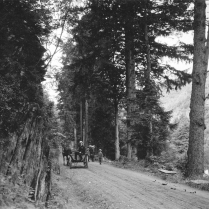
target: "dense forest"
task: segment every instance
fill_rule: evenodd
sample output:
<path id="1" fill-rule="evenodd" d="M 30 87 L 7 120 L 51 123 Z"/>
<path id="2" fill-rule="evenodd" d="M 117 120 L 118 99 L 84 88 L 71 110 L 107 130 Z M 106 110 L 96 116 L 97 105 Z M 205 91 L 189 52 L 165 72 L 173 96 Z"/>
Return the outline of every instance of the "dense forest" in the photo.
<path id="1" fill-rule="evenodd" d="M 190 1 L 178 1 L 174 3 L 167 1 L 86 1 L 80 8 L 74 8 L 75 15 L 82 14 L 81 18 L 67 20 L 72 28 L 69 32 L 73 35 L 63 44 L 63 71 L 57 74 L 59 85 L 60 99 L 58 107 L 64 122 L 64 131 L 73 137 L 76 128 L 77 137 L 87 143 L 91 143 L 103 149 L 104 153 L 108 158 L 117 160 L 121 155 L 127 155 L 129 159 L 136 155 L 140 160 L 153 155 L 159 155 L 165 147 L 165 143 L 170 131 L 175 125 L 169 122 L 171 112 L 166 112 L 160 104 L 159 100 L 162 88 L 168 90 L 177 89 L 191 81 L 191 75 L 186 72 L 178 70 L 168 64 L 162 63 L 162 58 L 166 56 L 172 59 L 182 60 L 190 62 L 193 46 L 181 43 L 177 46 L 170 46 L 156 41 L 157 37 L 172 35 L 174 31 L 187 32 L 192 30 L 193 12 Z"/>
<path id="2" fill-rule="evenodd" d="M 0 178 L 11 183 L 25 185 L 24 194 L 32 201 L 43 200 L 46 206 L 50 195 L 52 179 L 51 173 L 59 155 L 60 145 L 64 140 L 59 136 L 65 136 L 65 143 L 69 144 L 72 148 L 76 148 L 78 141 L 83 141 L 85 146 L 95 145 L 97 150 L 102 149 L 106 159 L 117 160 L 125 156 L 128 160 L 135 159 L 149 159 L 160 156 L 168 147 L 168 140 L 178 124 L 171 121 L 172 111 L 165 110 L 160 100 L 163 91 L 177 90 L 192 82 L 192 88 L 188 154 L 185 166 L 187 176 L 194 178 L 203 174 L 204 163 L 204 116 L 205 86 L 209 49 L 206 37 L 206 16 L 205 12 L 206 4 L 204 0 L 157 0 L 88 0 L 84 1 L 58 0 L 0 0 L 0 46 L 1 50 L 0 59 L 0 159 Z M 50 75 L 51 62 L 58 49 L 62 50 L 61 69 L 57 69 L 55 77 L 59 94 L 58 104 L 55 106 L 53 102 L 49 100 L 48 94 L 43 88 L 46 72 Z M 186 33 L 194 31 L 194 44 L 188 44 L 181 42 L 175 45 L 170 45 L 158 40 L 177 34 Z M 193 61 L 193 74 L 177 69 L 170 64 L 162 62 L 165 57 L 170 60 L 176 60 L 189 63 Z M 55 44 L 55 51 L 51 54 L 46 47 L 51 44 Z M 52 32 L 61 29 L 61 35 L 56 35 L 52 38 Z M 67 40 L 62 40 L 62 33 L 66 34 Z M 18 192 L 11 187 L 8 193 Z M 0 198 L 0 202 L 7 202 Z"/>
<path id="3" fill-rule="evenodd" d="M 0 1 L 0 15 L 1 19 L 0 24 L 0 46 L 1 50 L 0 59 L 0 129 L 0 176 L 2 184 L 0 204 L 5 207 L 4 203 L 9 202 L 19 194 L 25 195 L 26 197 L 30 194 L 31 201 L 35 201 L 41 199 L 46 202 L 50 194 L 51 180 L 50 168 L 51 157 L 56 155 L 55 149 L 57 145 L 54 140 L 52 129 L 56 130 L 58 126 L 53 112 L 54 104 L 48 99 L 47 94 L 43 89 L 42 84 L 46 71 L 46 62 L 49 58 L 45 54 L 46 50 L 43 43 L 46 42 L 53 27 L 51 13 L 48 8 L 48 2 L 42 2 L 34 0 L 29 1 L 21 0 L 16 1 L 10 0 L 8 1 Z M 8 182 L 14 183 L 4 191 L 4 186 L 3 182 Z M 14 187 L 14 185 L 21 185 L 24 187 L 18 191 L 19 187 Z"/>
<path id="4" fill-rule="evenodd" d="M 122 154 L 129 159 L 135 158 L 142 159 L 158 156 L 166 149 L 166 141 L 177 124 L 170 124 L 171 111 L 165 111 L 159 101 L 162 90 L 176 90 L 192 81 L 191 111 L 190 119 L 187 175 L 193 178 L 202 175 L 204 168 L 204 134 L 205 126 L 204 119 L 205 85 L 208 62 L 208 45 L 206 37 L 206 5 L 205 1 L 196 2 L 190 1 L 107 1 L 86 1 L 79 5 L 72 8 L 70 18 L 66 18 L 67 30 L 70 35 L 67 41 L 62 45 L 63 53 L 62 61 L 63 65 L 62 71 L 57 74 L 58 86 L 60 97 L 58 108 L 63 122 L 63 131 L 74 139 L 83 141 L 86 145 L 93 144 L 104 151 L 105 156 L 113 160 L 118 160 Z M 174 45 L 159 41 L 158 37 L 166 37 L 181 33 L 186 33 L 194 31 L 194 46 L 180 41 Z M 168 63 L 162 63 L 164 57 L 174 61 L 193 62 L 193 74 L 177 69 Z"/>

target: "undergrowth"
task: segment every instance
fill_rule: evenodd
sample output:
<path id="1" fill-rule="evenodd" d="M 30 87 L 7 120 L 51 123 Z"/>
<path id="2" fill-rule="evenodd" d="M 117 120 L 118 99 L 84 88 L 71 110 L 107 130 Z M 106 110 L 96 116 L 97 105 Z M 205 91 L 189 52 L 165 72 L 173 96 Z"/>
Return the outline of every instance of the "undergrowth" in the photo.
<path id="1" fill-rule="evenodd" d="M 128 160 L 127 157 L 123 156 L 118 160 L 120 161 L 113 161 L 110 163 L 114 166 L 122 168 L 131 170 L 144 172 L 162 179 L 172 183 L 177 183 L 186 184 L 192 187 L 197 188 L 201 190 L 209 191 L 209 184 L 195 184 L 191 182 L 186 179 L 184 174 L 185 172 L 185 165 L 187 160 L 185 156 L 182 155 L 182 156 L 172 162 L 169 162 L 160 157 L 154 157 L 149 159 L 141 160 Z M 171 170 L 176 172 L 176 174 L 167 174 L 160 172 L 161 169 L 168 170 L 172 171 Z M 209 182 L 209 178 L 208 174 L 203 176 L 202 180 L 206 180 Z"/>
<path id="2" fill-rule="evenodd" d="M 28 195 L 30 191 L 30 188 L 24 184 L 23 179 L 20 177 L 16 177 L 18 178 L 15 184 L 12 182 L 12 178 L 10 176 L 6 177 L 1 174 L 0 175 L 0 208 L 12 208 L 12 206 L 15 206 L 15 208 L 27 209 L 28 208 L 34 208 L 32 204 L 28 202 L 27 204 Z M 29 207 L 27 206 L 30 205 Z"/>

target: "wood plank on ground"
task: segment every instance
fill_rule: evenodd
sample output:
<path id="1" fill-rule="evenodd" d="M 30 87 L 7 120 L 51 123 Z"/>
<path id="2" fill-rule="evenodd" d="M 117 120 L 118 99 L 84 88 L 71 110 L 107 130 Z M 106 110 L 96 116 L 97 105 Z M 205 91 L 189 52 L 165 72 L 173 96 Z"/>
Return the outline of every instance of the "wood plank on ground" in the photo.
<path id="1" fill-rule="evenodd" d="M 178 172 L 174 171 L 171 171 L 163 169 L 157 169 L 161 172 L 167 174 L 176 174 Z"/>
<path id="2" fill-rule="evenodd" d="M 190 182 L 197 184 L 209 184 L 209 181 L 205 180 L 190 180 Z"/>

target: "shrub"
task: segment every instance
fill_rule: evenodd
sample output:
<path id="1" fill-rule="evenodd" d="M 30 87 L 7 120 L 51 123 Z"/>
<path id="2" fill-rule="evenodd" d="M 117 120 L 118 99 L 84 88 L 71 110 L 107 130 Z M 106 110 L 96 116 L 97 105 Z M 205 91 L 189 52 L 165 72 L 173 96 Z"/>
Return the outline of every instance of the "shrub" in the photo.
<path id="1" fill-rule="evenodd" d="M 175 167 L 178 169 L 185 175 L 186 171 L 186 167 L 188 159 L 186 154 L 182 155 L 177 161 L 176 160 Z"/>

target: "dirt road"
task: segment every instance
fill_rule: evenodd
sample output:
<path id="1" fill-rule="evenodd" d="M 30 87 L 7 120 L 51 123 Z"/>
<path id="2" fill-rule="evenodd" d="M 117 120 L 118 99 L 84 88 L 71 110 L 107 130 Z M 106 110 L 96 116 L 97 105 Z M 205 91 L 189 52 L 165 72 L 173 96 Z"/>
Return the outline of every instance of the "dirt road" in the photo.
<path id="1" fill-rule="evenodd" d="M 90 208 L 97 209 L 129 209 L 127 208 L 137 209 L 209 209 L 209 193 L 207 192 L 196 190 L 192 188 L 177 184 L 169 183 L 146 174 L 127 170 L 114 167 L 110 165 L 106 164 L 99 165 L 99 162 L 90 162 L 88 169 L 80 167 L 72 169 L 66 166 L 61 166 L 61 172 L 60 176 L 56 176 L 55 179 L 57 185 L 62 191 L 59 195 L 65 202 L 65 208 L 71 209 L 86 209 Z"/>

